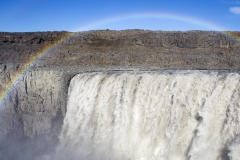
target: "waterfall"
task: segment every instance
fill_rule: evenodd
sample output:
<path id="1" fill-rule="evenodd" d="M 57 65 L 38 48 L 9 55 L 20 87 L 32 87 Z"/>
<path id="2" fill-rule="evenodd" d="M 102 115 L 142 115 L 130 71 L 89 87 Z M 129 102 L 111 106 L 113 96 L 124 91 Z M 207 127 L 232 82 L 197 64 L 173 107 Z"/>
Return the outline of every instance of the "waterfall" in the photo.
<path id="1" fill-rule="evenodd" d="M 240 75 L 236 73 L 219 72 L 215 71 L 208 72 L 201 71 L 145 72 L 142 71 L 138 72 L 114 72 L 84 73 L 76 75 L 71 81 L 69 88 L 68 95 L 67 112 L 60 137 L 60 144 L 57 151 L 61 158 L 75 159 L 144 160 L 182 160 L 186 159 L 199 160 L 236 159 L 240 158 Z"/>

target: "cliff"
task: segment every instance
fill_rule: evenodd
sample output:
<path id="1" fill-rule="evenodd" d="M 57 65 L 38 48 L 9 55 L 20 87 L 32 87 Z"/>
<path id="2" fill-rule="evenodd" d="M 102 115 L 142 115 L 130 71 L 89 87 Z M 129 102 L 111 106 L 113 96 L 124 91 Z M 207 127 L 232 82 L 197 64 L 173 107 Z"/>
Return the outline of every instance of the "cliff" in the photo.
<path id="1" fill-rule="evenodd" d="M 33 146 L 29 159 L 34 155 L 38 154 L 39 148 L 45 152 L 50 152 L 52 147 L 57 143 L 59 134 L 66 111 L 67 93 L 69 82 L 74 75 L 81 72 L 103 71 L 110 70 L 151 70 L 176 69 L 221 70 L 240 71 L 240 32 L 189 31 L 185 32 L 146 31 L 142 30 L 135 30 L 115 31 L 105 30 L 103 31 L 92 31 L 75 33 L 67 32 L 47 32 L 25 33 L 0 33 L 0 88 L 2 96 L 0 110 L 0 144 L 1 160 L 8 155 L 8 159 L 14 158 Z M 11 155 L 11 150 L 16 141 L 19 146 L 14 148 L 19 154 Z"/>
<path id="2" fill-rule="evenodd" d="M 238 40 L 240 36 L 240 32 L 214 32 L 198 31 L 178 32 L 150 31 L 138 30 L 110 31 L 107 30 L 103 31 L 94 31 L 74 33 L 66 32 L 49 32 L 27 33 L 0 33 L 0 63 L 21 63 L 28 62 L 30 57 L 33 57 L 43 51 L 48 50 L 48 52 L 37 64 L 43 66 L 49 65 L 60 66 L 68 66 L 72 65 L 85 66 L 106 66 L 146 66 L 177 69 L 240 69 L 239 58 L 239 49 L 240 45 Z M 54 49 L 48 49 L 57 45 Z"/>

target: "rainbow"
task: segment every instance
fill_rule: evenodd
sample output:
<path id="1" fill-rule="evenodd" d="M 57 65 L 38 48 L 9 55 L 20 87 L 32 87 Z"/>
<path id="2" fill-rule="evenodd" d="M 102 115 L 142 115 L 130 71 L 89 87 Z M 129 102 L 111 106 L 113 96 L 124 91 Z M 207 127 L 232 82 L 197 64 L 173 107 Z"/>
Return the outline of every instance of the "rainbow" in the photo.
<path id="1" fill-rule="evenodd" d="M 41 59 L 53 50 L 61 43 L 69 38 L 73 37 L 78 33 L 71 32 L 64 37 L 57 41 L 53 44 L 46 46 L 34 56 L 30 57 L 28 61 L 17 70 L 19 71 L 15 73 L 12 77 L 11 81 L 7 83 L 3 89 L 1 90 L 0 95 L 0 110 L 2 107 L 4 102 L 4 98 L 9 94 L 11 93 L 11 91 L 14 87 L 20 78 L 32 67 L 37 63 L 37 61 Z"/>
<path id="2" fill-rule="evenodd" d="M 219 31 L 223 31 L 227 29 L 225 28 L 210 22 L 193 17 L 180 14 L 166 13 L 156 12 L 148 13 L 150 12 L 146 13 L 137 13 L 131 14 L 119 15 L 102 19 L 92 22 L 91 22 L 76 29 L 73 29 L 73 31 L 84 31 L 92 29 L 96 29 L 101 26 L 103 25 L 107 25 L 109 24 L 127 20 L 147 19 L 149 18 L 160 19 L 171 20 L 183 22 L 191 24 L 194 24 L 201 27 L 208 28 L 209 28 L 209 30 Z"/>
<path id="3" fill-rule="evenodd" d="M 176 14 L 168 13 L 161 13 L 157 12 L 159 13 L 138 13 L 130 14 L 115 16 L 95 21 L 82 26 L 80 28 L 73 30 L 76 31 L 84 31 L 93 29 L 98 27 L 102 25 L 106 25 L 111 23 L 115 23 L 120 21 L 129 20 L 148 18 L 164 19 L 173 20 L 184 22 L 197 25 L 203 27 L 209 28 L 209 30 L 212 30 L 221 32 L 222 34 L 227 36 L 239 42 L 240 42 L 240 38 L 231 33 L 226 31 L 227 29 L 213 23 L 195 18 L 194 17 Z M 11 93 L 11 90 L 15 87 L 13 87 L 26 72 L 37 63 L 37 61 L 41 59 L 53 50 L 62 42 L 68 39 L 73 37 L 79 33 L 77 32 L 71 32 L 64 37 L 59 40 L 54 44 L 45 47 L 33 57 L 32 57 L 19 69 L 17 73 L 14 74 L 12 79 L 5 87 L 0 93 L 0 110 L 3 105 L 4 101 L 4 99 L 7 95 Z"/>

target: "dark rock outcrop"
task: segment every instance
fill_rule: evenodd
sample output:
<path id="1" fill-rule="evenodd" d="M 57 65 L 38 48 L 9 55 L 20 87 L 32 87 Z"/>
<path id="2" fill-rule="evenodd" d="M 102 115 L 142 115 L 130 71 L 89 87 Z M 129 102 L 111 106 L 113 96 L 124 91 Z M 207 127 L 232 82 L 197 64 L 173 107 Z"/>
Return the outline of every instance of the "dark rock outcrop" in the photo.
<path id="1" fill-rule="evenodd" d="M 146 66 L 177 69 L 240 69 L 239 58 L 239 49 L 240 45 L 238 40 L 240 36 L 240 32 L 215 32 L 211 31 L 207 32 L 201 31 L 177 32 L 150 31 L 138 30 L 114 31 L 107 31 L 94 31 L 74 33 L 64 32 L 48 32 L 26 33 L 0 33 L 0 62 L 5 63 L 27 63 L 31 57 L 34 57 L 42 52 L 49 51 L 38 61 L 38 65 L 70 66 L 69 65 L 91 66 L 95 65 L 100 66 L 108 65 L 119 66 Z"/>

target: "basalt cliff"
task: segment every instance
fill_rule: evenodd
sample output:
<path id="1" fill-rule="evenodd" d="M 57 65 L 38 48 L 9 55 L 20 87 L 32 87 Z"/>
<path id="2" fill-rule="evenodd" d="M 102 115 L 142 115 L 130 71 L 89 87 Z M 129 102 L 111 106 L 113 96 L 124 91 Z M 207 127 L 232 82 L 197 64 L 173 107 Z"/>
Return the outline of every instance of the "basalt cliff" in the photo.
<path id="1" fill-rule="evenodd" d="M 191 31 L 184 32 L 172 31 L 161 31 L 129 30 L 119 31 L 103 30 L 101 31 L 91 31 L 75 33 L 69 32 L 40 32 L 12 33 L 0 32 L 0 89 L 1 93 L 0 112 L 0 159 L 31 159 L 39 156 L 43 153 L 53 152 L 54 148 L 58 142 L 58 138 L 62 128 L 63 120 L 67 111 L 67 106 L 68 89 L 70 81 L 76 74 L 85 72 L 112 71 L 135 71 L 172 70 L 216 70 L 220 72 L 240 72 L 240 32 Z"/>

